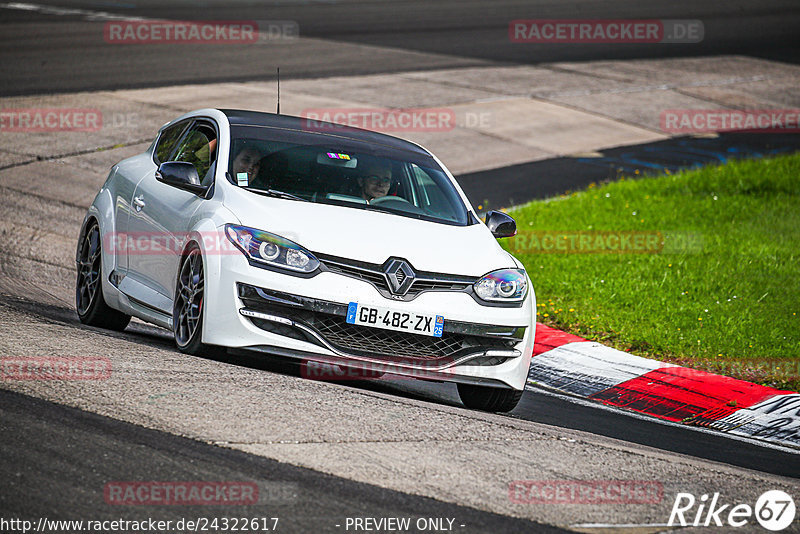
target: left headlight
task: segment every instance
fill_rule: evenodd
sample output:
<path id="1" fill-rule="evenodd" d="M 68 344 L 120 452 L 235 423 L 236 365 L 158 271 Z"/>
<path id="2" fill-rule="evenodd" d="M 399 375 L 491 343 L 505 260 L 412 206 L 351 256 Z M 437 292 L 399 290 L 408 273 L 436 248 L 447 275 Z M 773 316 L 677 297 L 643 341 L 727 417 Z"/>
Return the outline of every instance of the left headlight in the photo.
<path id="1" fill-rule="evenodd" d="M 320 262 L 313 254 L 294 242 L 274 234 L 253 228 L 231 224 L 226 224 L 225 231 L 227 238 L 252 261 L 288 270 L 305 273 L 311 273 L 319 267 Z"/>
<path id="2" fill-rule="evenodd" d="M 501 269 L 503 270 L 494 271 L 484 276 L 473 285 L 475 293 L 480 299 L 491 302 L 520 302 L 524 300 L 527 294 L 527 290 L 528 284 L 524 269 Z"/>

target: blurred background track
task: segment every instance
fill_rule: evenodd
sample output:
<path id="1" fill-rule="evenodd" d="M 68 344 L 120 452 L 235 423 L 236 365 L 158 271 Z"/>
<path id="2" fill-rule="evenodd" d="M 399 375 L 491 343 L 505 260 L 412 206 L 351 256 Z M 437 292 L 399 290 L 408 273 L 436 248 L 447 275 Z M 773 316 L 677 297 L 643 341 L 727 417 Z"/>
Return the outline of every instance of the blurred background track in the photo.
<path id="1" fill-rule="evenodd" d="M 167 85 L 273 79 L 276 67 L 280 67 L 287 78 L 341 76 L 489 65 L 539 65 L 545 63 L 744 54 L 755 57 L 797 64 L 800 55 L 796 29 L 800 26 L 800 5 L 792 0 L 773 0 L 754 2 L 748 0 L 649 2 L 634 0 L 572 0 L 564 2 L 512 0 L 486 2 L 446 0 L 438 1 L 248 1 L 79 1 L 43 1 L 0 3 L 0 95 L 162 86 Z M 103 20 L 92 20 L 97 12 L 123 16 L 183 20 L 290 20 L 298 22 L 301 39 L 290 44 L 248 45 L 184 45 L 176 46 L 108 45 L 103 38 Z M 591 19 L 695 19 L 703 22 L 705 38 L 698 44 L 514 44 L 507 39 L 510 20 L 538 18 Z M 607 72 L 610 79 L 618 73 Z"/>

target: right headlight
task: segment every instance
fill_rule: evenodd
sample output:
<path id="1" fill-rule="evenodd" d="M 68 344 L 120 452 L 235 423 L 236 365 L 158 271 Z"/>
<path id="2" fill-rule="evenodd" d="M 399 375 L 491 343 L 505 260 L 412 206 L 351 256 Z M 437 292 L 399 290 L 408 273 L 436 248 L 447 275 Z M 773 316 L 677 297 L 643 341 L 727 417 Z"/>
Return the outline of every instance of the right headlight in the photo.
<path id="1" fill-rule="evenodd" d="M 490 273 L 484 276 L 473 285 L 475 293 L 480 299 L 490 302 L 521 302 L 527 296 L 527 278 L 523 269 L 501 269 Z"/>
<path id="2" fill-rule="evenodd" d="M 260 263 L 283 269 L 304 273 L 311 273 L 319 267 L 320 262 L 313 254 L 299 245 L 283 237 L 261 230 L 228 223 L 225 227 L 226 234 L 229 240 L 251 260 Z"/>

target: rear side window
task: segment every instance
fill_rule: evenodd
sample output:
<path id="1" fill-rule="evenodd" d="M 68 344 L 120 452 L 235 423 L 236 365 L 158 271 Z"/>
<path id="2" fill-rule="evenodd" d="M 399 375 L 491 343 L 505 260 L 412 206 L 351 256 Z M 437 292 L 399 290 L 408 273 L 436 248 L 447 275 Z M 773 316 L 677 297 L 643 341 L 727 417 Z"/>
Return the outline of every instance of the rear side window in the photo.
<path id="1" fill-rule="evenodd" d="M 155 151 L 156 158 L 159 163 L 167 161 L 173 149 L 180 138 L 188 123 L 184 121 L 169 127 L 163 131 L 158 141 Z"/>

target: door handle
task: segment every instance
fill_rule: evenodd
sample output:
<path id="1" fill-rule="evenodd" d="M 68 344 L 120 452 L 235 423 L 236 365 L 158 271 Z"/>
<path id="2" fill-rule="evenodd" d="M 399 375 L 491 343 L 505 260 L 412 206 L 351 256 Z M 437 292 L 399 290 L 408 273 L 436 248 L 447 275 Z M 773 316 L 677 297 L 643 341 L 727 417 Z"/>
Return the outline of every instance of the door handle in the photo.
<path id="1" fill-rule="evenodd" d="M 139 197 L 134 197 L 133 202 L 134 207 L 136 211 L 136 212 L 140 212 L 145 205 L 146 205 L 144 201 L 142 196 L 137 196 Z"/>

